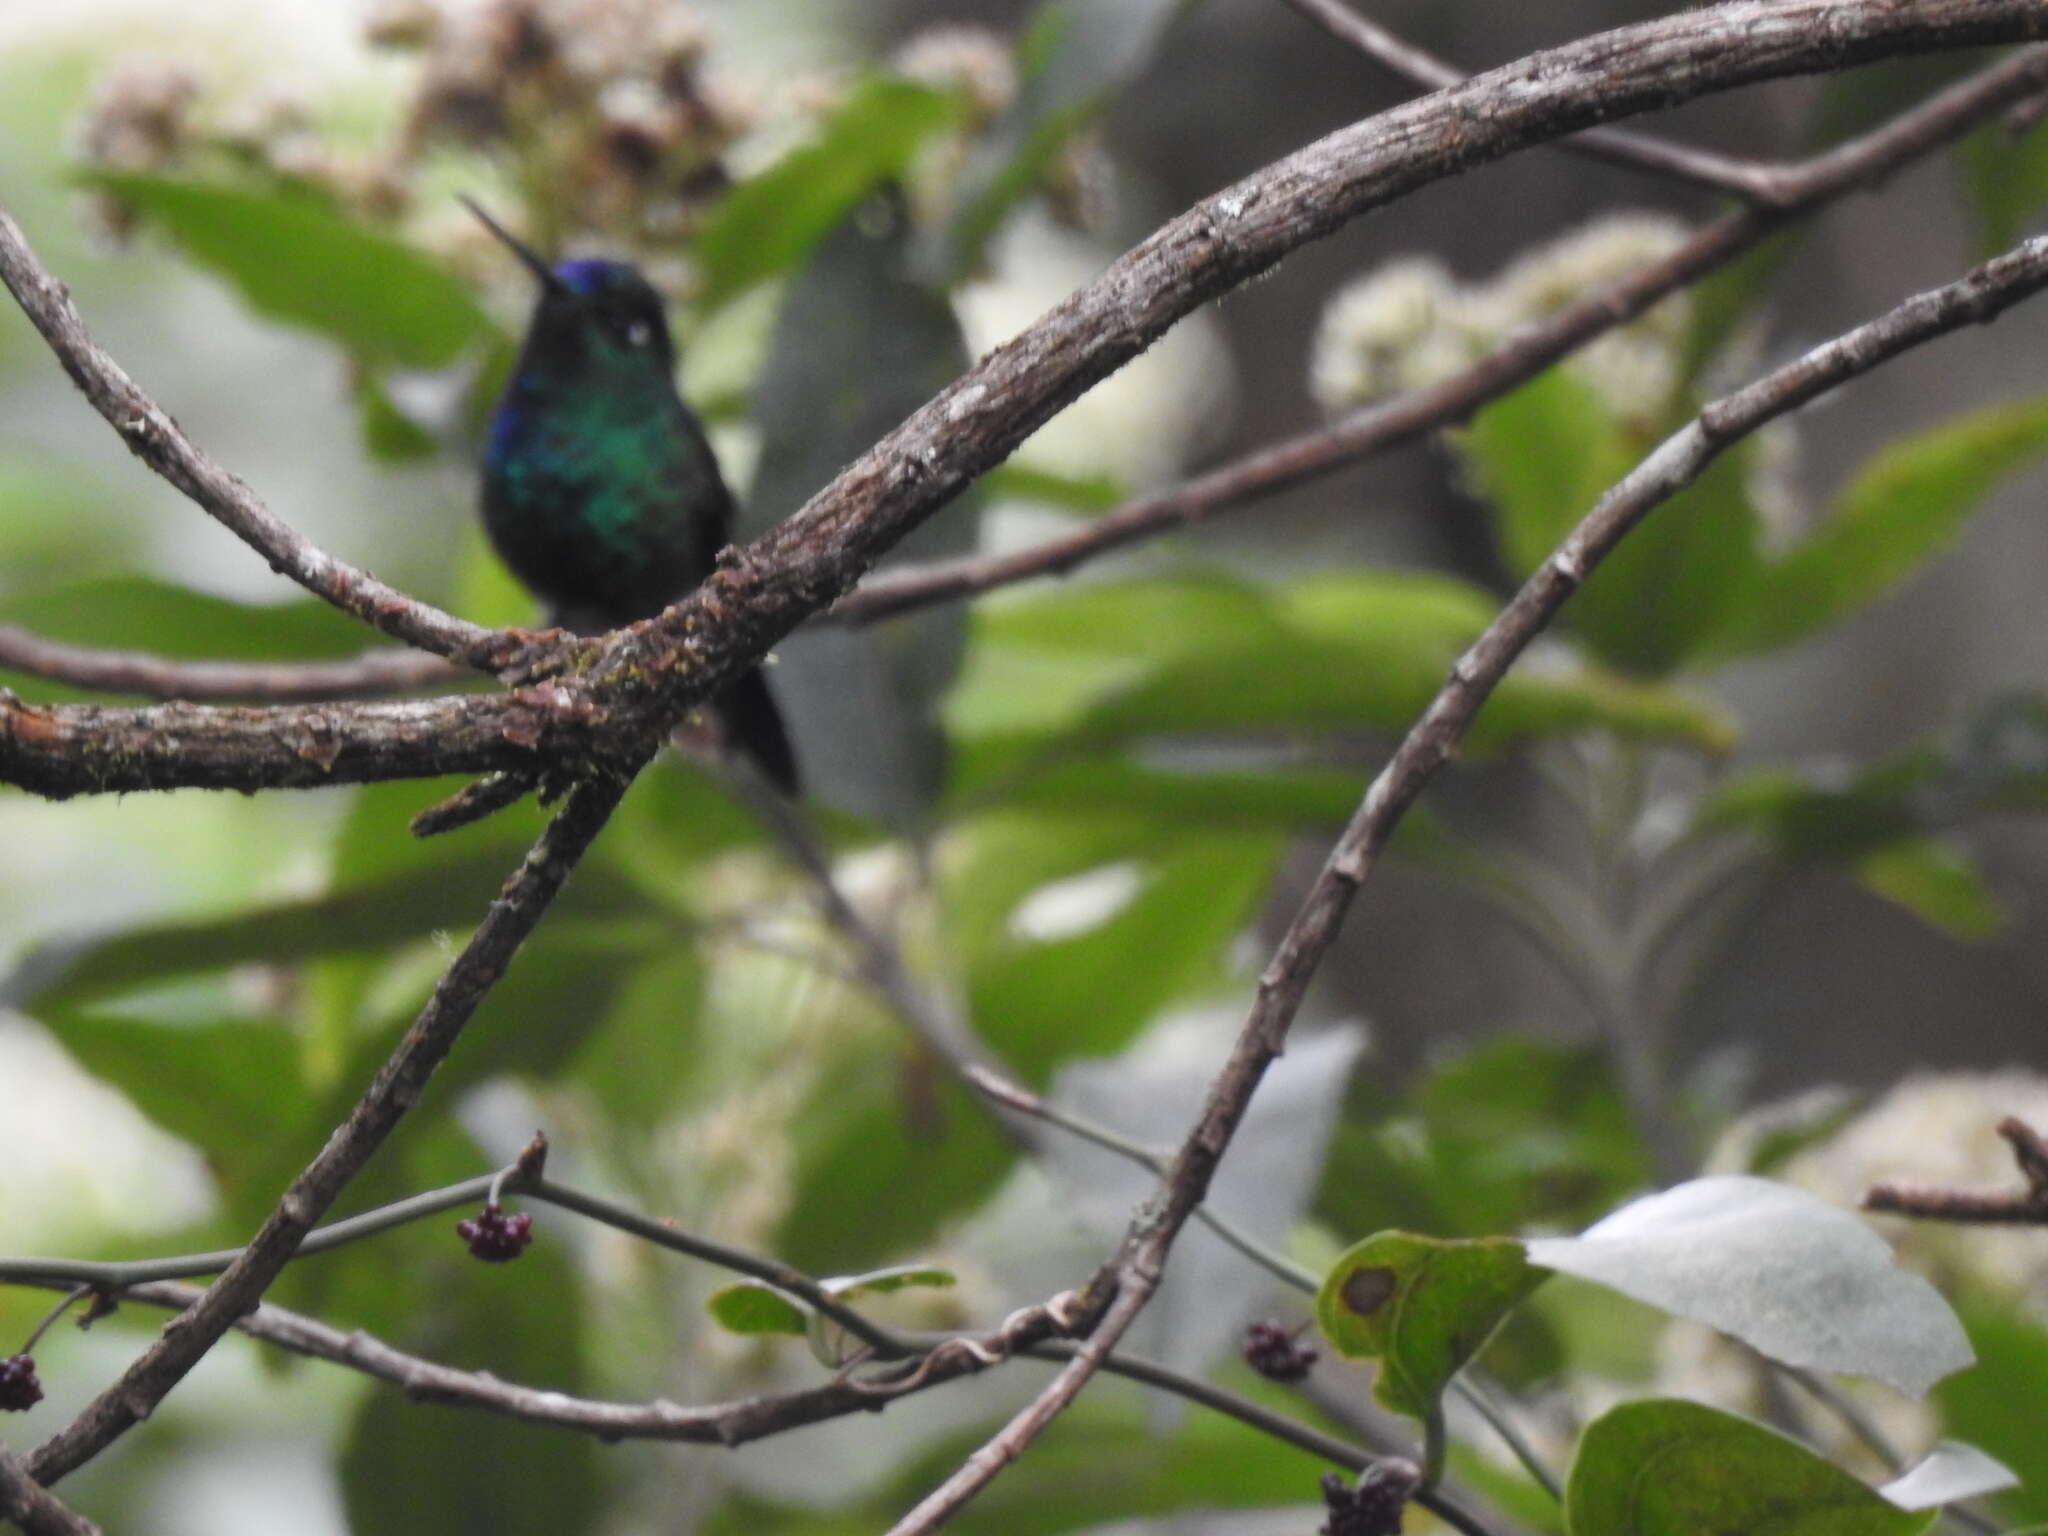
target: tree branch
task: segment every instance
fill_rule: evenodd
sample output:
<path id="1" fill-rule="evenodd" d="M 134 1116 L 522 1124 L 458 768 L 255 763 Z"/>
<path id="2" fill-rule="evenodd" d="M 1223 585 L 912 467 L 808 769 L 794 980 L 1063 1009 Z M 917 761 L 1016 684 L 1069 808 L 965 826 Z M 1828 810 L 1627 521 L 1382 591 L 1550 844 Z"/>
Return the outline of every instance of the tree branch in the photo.
<path id="1" fill-rule="evenodd" d="M 1626 130 L 1595 127 L 1559 142 L 1558 149 L 1586 158 L 1635 169 L 1734 196 L 1750 203 L 1770 205 L 1779 202 L 1778 167 L 1692 147 L 1658 136 Z M 1462 71 L 1334 0 L 1284 0 L 1301 15 L 1393 76 L 1432 91 L 1447 88 L 1470 78 Z"/>
<path id="2" fill-rule="evenodd" d="M 843 594 L 870 564 L 1079 395 L 1137 355 L 1188 312 L 1271 268 L 1292 251 L 1424 185 L 1607 119 L 1676 104 L 1709 92 L 1913 51 L 2032 39 L 2048 33 L 2048 15 L 2035 0 L 1895 0 L 1881 7 L 1854 0 L 1732 0 L 1550 49 L 1338 131 L 1205 200 L 1164 226 L 938 394 L 791 516 L 745 549 L 732 551 L 711 579 L 636 635 L 608 637 L 596 665 L 601 675 L 677 697 L 698 698 L 750 664 L 812 612 Z"/>
<path id="3" fill-rule="evenodd" d="M 1936 94 L 1881 126 L 1807 160 L 1774 171 L 1778 189 L 1771 206 L 1731 213 L 1701 228 L 1668 256 L 1597 289 L 1517 332 L 1494 350 L 1438 383 L 1362 408 L 1322 427 L 1262 448 L 1181 484 L 1140 496 L 1068 533 L 1010 553 L 900 566 L 865 581 L 830 609 L 833 620 L 864 624 L 934 602 L 967 597 L 1031 578 L 1065 574 L 1093 557 L 1195 523 L 1455 425 L 1608 331 L 1627 323 L 1672 293 L 1733 261 L 1796 218 L 1889 176 L 1910 161 L 1941 147 L 2014 102 L 2031 99 L 2048 84 L 2048 49 L 2025 49 Z"/>
<path id="4" fill-rule="evenodd" d="M 1604 119 L 1763 79 L 1919 49 L 2013 40 L 2048 31 L 2048 20 L 2030 0 L 1902 0 L 1879 9 L 1845 0 L 1739 0 L 1556 48 L 1340 131 L 1195 206 L 948 387 L 784 523 L 744 550 L 728 551 L 720 571 L 657 620 L 555 654 L 551 664 L 583 667 L 582 685 L 632 707 L 613 718 L 625 754 L 639 751 L 640 736 L 666 727 L 856 580 L 866 566 L 1087 387 L 1128 361 L 1186 312 L 1271 266 L 1291 250 L 1425 183 Z M 197 456 L 181 437 L 150 425 L 145 437 L 178 452 L 165 462 L 212 505 L 227 503 L 290 574 L 343 573 L 337 591 L 399 627 L 485 648 L 463 659 L 505 669 L 533 656 L 534 636 L 461 627 L 456 635 L 433 630 L 432 612 L 377 588 L 302 545 L 240 486 Z M 37 266 L 11 223 L 0 224 L 0 266 L 95 402 L 147 407 L 120 369 L 85 339 L 57 283 Z"/>
<path id="5" fill-rule="evenodd" d="M 28 1536 L 101 1536 L 100 1527 L 71 1510 L 31 1476 L 16 1453 L 0 1443 L 0 1516 L 12 1521 Z"/>
<path id="6" fill-rule="evenodd" d="M 1693 482 L 1730 444 L 1909 349 L 1971 324 L 1983 324 L 2048 284 L 2048 237 L 2041 236 L 1977 268 L 1953 284 L 1919 295 L 1703 409 L 1694 421 L 1664 441 L 1605 495 L 1455 664 L 1450 678 L 1370 786 L 1268 963 L 1247 1021 L 1164 1179 L 1138 1212 L 1115 1257 L 1091 1282 L 1090 1294 L 1112 1293 L 1114 1300 L 1069 1368 L 890 1532 L 890 1536 L 926 1536 L 965 1504 L 1068 1404 L 1156 1289 L 1173 1242 L 1201 1201 L 1265 1071 L 1279 1053 L 1312 977 L 1400 819 L 1450 757 L 1479 709 L 1520 654 L 1618 542 L 1654 509 Z"/>
<path id="7" fill-rule="evenodd" d="M 509 665 L 521 642 L 441 612 L 322 552 L 271 512 L 242 481 L 227 472 L 195 446 L 177 425 L 91 337 L 64 287 L 40 265 L 18 224 L 0 208 L 0 279 L 90 403 L 139 458 L 267 560 L 271 567 L 350 615 L 414 646 L 493 672 Z"/>
<path id="8" fill-rule="evenodd" d="M 1862 1203 L 1865 1210 L 1920 1219 L 1973 1224 L 2006 1224 L 2048 1226 L 2048 1140 L 2016 1117 L 2004 1117 L 1995 1130 L 2009 1145 L 2026 1187 L 2017 1191 L 1986 1191 L 1885 1183 L 1874 1184 L 1866 1193 Z"/>
<path id="9" fill-rule="evenodd" d="M 237 1331 L 300 1355 L 356 1370 L 402 1388 L 414 1399 L 493 1412 L 528 1422 L 593 1434 L 605 1439 L 633 1439 L 735 1446 L 806 1424 L 878 1408 L 875 1397 L 844 1381 L 777 1397 L 744 1399 L 726 1404 L 687 1408 L 661 1399 L 643 1403 L 610 1402 L 512 1383 L 484 1371 L 462 1371 L 396 1348 L 358 1330 L 343 1330 L 266 1301 L 235 1323 Z M 1370 1452 L 1276 1413 L 1244 1397 L 1138 1357 L 1117 1356 L 1104 1369 L 1202 1405 L 1352 1471 L 1362 1471 L 1376 1460 Z M 170 1281 L 149 1281 L 120 1288 L 120 1299 L 173 1310 L 189 1309 L 202 1293 L 197 1287 Z M 1072 1342 L 1053 1339 L 1020 1351 L 1035 1358 L 1057 1360 L 1073 1353 Z M 934 1374 L 920 1389 L 958 1376 Z"/>
<path id="10" fill-rule="evenodd" d="M 357 699 L 424 688 L 453 686 L 472 674 L 438 657 L 412 650 L 382 649 L 331 662 L 242 663 L 171 658 L 147 652 L 71 645 L 46 639 L 18 626 L 0 625 L 0 669 L 94 690 L 164 700 L 247 703 L 315 703 Z"/>
<path id="11" fill-rule="evenodd" d="M 582 690 L 555 682 L 506 692 L 402 702 L 249 707 L 173 703 L 134 708 L 79 704 L 32 706 L 0 688 L 0 781 L 49 797 L 187 788 L 239 790 L 307 788 L 463 773 L 546 771 L 581 774 L 631 758 L 640 730 Z"/>
<path id="12" fill-rule="evenodd" d="M 193 1306 L 168 1325 L 159 1339 L 67 1426 L 39 1447 L 28 1463 L 29 1474 L 46 1486 L 85 1462 L 146 1416 L 230 1327 L 254 1305 L 309 1231 L 424 1091 L 426 1083 L 621 800 L 629 779 L 607 778 L 580 782 L 521 864 L 353 1111 L 287 1191 L 255 1237 Z"/>

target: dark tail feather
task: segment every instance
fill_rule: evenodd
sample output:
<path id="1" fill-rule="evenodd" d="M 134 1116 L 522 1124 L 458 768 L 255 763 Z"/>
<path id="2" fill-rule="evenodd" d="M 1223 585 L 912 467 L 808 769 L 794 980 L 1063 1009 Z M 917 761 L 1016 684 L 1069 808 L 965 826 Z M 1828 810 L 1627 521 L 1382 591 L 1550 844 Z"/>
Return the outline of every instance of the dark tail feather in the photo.
<path id="1" fill-rule="evenodd" d="M 760 670 L 747 673 L 718 696 L 714 707 L 731 741 L 750 756 L 770 781 L 792 799 L 800 792 L 795 754 L 780 711 Z"/>

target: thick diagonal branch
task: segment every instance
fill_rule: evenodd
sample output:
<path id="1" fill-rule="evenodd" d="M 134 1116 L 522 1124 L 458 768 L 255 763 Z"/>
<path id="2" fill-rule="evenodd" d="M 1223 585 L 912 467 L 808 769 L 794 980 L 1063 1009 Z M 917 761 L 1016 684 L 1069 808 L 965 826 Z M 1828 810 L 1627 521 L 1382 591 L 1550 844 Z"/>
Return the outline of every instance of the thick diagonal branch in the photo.
<path id="1" fill-rule="evenodd" d="M 1635 169 L 1762 204 L 1777 203 L 1780 197 L 1779 168 L 1702 149 L 1658 136 L 1624 129 L 1592 128 L 1560 142 L 1559 148 L 1583 157 Z M 1464 72 L 1427 51 L 1409 43 L 1336 0 L 1285 0 L 1293 9 L 1389 73 L 1430 90 L 1447 88 L 1469 78 Z"/>
<path id="2" fill-rule="evenodd" d="M 1210 197 L 1170 222 L 936 396 L 791 516 L 747 548 L 639 635 L 614 637 L 597 669 L 626 683 L 698 697 L 747 666 L 810 614 L 840 596 L 870 564 L 1083 392 L 1137 355 L 1191 310 L 1273 267 L 1290 252 L 1424 185 L 1605 120 L 1768 79 L 1926 49 L 2031 39 L 2048 33 L 2048 11 L 2034 0 L 1899 0 L 1879 7 L 1856 0 L 1741 0 L 1618 30 L 1535 55 L 1341 130 Z"/>
<path id="3" fill-rule="evenodd" d="M 1419 186 L 1606 119 L 1769 78 L 1909 51 L 2031 38 L 2048 30 L 2048 13 L 2031 0 L 1900 0 L 1879 8 L 1846 0 L 1743 0 L 1613 32 L 1534 56 L 1338 132 L 1208 199 L 1167 225 L 919 410 L 788 520 L 746 549 L 657 621 L 606 637 L 594 654 L 561 659 L 581 669 L 572 684 L 631 708 L 631 741 L 665 728 L 855 582 L 868 565 L 1083 391 L 1136 355 L 1191 309 L 1266 270 L 1292 250 Z M 326 581 L 338 569 L 328 557 L 304 549 L 236 482 L 215 470 L 155 415 L 123 416 L 127 406 L 146 404 L 111 361 L 62 325 L 55 337 L 81 385 L 120 421 L 143 418 L 152 442 L 173 445 L 194 493 L 235 512 L 285 570 Z M 336 590 L 350 603 L 434 643 L 479 644 L 497 666 L 516 637 L 463 626 L 453 635 L 381 587 L 372 592 L 346 571 Z M 0 223 L 0 265 L 26 304 L 73 321 L 59 286 L 36 266 L 11 223 Z"/>
<path id="4" fill-rule="evenodd" d="M 968 597 L 1006 585 L 1068 572 L 1101 555 L 1246 505 L 1454 425 L 1596 338 L 1634 319 L 1664 298 L 1749 251 L 1793 219 L 1885 177 L 2048 86 L 2048 49 L 2029 49 L 2013 55 L 1938 93 L 1878 128 L 1804 161 L 1774 171 L 1778 192 L 1771 205 L 1732 213 L 1702 227 L 1668 255 L 1588 293 L 1518 332 L 1463 369 L 1431 385 L 1362 408 L 1324 426 L 1260 448 L 1176 486 L 1147 493 L 1062 535 L 1014 551 L 896 567 L 864 582 L 829 610 L 835 621 L 867 623 L 931 603 Z"/>

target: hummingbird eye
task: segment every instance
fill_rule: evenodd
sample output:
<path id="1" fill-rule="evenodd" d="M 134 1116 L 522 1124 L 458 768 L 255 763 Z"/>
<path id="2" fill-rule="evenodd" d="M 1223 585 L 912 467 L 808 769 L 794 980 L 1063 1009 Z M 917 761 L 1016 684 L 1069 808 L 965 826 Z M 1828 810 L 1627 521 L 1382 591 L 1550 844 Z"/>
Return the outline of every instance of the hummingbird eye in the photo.
<path id="1" fill-rule="evenodd" d="M 636 349 L 643 348 L 648 345 L 652 338 L 652 328 L 649 323 L 643 320 L 635 320 L 628 323 L 623 334 L 628 345 Z"/>

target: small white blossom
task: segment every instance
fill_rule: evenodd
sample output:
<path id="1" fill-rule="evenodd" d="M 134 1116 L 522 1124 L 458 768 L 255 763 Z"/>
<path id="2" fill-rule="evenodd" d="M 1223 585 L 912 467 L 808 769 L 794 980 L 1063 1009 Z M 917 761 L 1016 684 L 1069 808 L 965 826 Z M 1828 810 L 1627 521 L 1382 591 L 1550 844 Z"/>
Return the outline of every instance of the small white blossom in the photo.
<path id="1" fill-rule="evenodd" d="M 1461 292 L 1450 271 L 1432 258 L 1414 257 L 1397 260 L 1340 290 L 1326 308 L 1314 342 L 1311 367 L 1311 391 L 1327 411 L 1341 411 L 1442 376 L 1469 361 L 1470 348 L 1460 310 Z"/>

